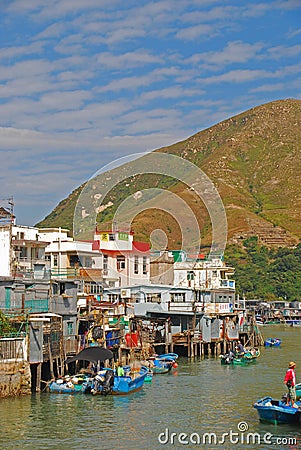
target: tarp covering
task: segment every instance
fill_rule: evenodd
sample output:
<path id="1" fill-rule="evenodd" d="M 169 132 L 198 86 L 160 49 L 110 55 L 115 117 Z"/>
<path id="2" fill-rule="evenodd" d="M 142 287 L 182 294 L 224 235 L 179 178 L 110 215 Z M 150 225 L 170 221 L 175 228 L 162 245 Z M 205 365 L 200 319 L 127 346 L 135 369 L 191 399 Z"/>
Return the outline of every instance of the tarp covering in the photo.
<path id="1" fill-rule="evenodd" d="M 77 360 L 87 361 L 91 362 L 104 361 L 113 358 L 113 354 L 111 350 L 101 347 L 87 347 L 80 352 L 76 355 L 66 360 L 67 365 L 68 364 Z"/>

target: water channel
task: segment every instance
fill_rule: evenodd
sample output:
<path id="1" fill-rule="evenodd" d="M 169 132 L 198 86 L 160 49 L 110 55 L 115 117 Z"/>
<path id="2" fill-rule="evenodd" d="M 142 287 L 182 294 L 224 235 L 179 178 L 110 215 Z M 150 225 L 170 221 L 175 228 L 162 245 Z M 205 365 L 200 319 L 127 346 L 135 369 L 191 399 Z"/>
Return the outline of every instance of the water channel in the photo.
<path id="1" fill-rule="evenodd" d="M 190 361 L 186 358 L 179 358 L 179 367 L 169 374 L 155 376 L 152 383 L 145 385 L 141 391 L 127 396 L 108 396 L 62 395 L 43 393 L 21 398 L 0 399 L 1 426 L 0 448 L 6 450 L 13 449 L 77 449 L 179 449 L 183 448 L 264 449 L 296 449 L 301 447 L 289 444 L 289 438 L 295 438 L 301 442 L 301 427 L 260 423 L 257 414 L 252 405 L 256 400 L 266 395 L 272 395 L 278 399 L 286 390 L 283 381 L 288 362 L 293 359 L 297 364 L 296 370 L 297 382 L 301 382 L 301 327 L 268 326 L 262 328 L 265 337 L 280 337 L 283 341 L 281 348 L 261 348 L 261 356 L 255 363 L 248 366 L 222 366 L 219 359 L 212 358 Z M 248 433 L 258 433 L 263 440 L 265 433 L 270 433 L 274 438 L 267 436 L 267 442 L 244 442 Z M 203 441 L 205 433 L 213 433 L 217 440 L 215 444 L 212 435 L 211 444 Z M 232 435 L 231 442 L 229 436 L 222 437 L 224 433 L 232 431 L 238 435 Z M 279 437 L 283 439 L 281 444 L 275 440 Z"/>

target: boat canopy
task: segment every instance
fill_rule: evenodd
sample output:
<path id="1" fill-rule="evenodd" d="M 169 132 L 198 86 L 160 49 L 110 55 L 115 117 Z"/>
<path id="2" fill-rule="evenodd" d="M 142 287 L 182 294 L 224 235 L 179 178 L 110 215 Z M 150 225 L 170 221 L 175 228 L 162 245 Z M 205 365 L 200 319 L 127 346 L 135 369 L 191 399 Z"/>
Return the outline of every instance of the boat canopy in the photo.
<path id="1" fill-rule="evenodd" d="M 113 352 L 110 350 L 103 347 L 88 347 L 86 348 L 85 348 L 76 355 L 72 357 L 67 359 L 66 362 L 68 364 L 75 361 L 79 360 L 92 362 L 103 361 L 113 358 Z"/>

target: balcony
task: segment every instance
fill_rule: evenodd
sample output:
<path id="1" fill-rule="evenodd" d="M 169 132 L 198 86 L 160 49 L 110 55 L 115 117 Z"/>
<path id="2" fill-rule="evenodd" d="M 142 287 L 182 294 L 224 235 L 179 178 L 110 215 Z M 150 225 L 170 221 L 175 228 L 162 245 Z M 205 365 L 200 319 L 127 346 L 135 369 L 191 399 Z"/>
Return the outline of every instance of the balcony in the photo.
<path id="1" fill-rule="evenodd" d="M 74 278 L 86 280 L 93 280 L 102 281 L 102 279 L 103 271 L 100 269 L 96 269 L 80 267 L 70 267 L 66 268 L 55 268 L 51 269 L 51 277 L 56 278 L 61 278 L 59 279 L 67 278 L 71 279 Z"/>
<path id="2" fill-rule="evenodd" d="M 79 278 L 80 276 L 80 269 L 78 268 L 67 268 L 61 269 L 57 268 L 53 268 L 50 272 L 51 272 L 51 277 L 54 278 L 58 278 L 63 279 L 68 278 L 70 279 L 75 278 Z"/>
<path id="3" fill-rule="evenodd" d="M 222 279 L 221 281 L 220 279 L 220 287 L 222 288 L 235 289 L 235 280 L 226 279 Z"/>

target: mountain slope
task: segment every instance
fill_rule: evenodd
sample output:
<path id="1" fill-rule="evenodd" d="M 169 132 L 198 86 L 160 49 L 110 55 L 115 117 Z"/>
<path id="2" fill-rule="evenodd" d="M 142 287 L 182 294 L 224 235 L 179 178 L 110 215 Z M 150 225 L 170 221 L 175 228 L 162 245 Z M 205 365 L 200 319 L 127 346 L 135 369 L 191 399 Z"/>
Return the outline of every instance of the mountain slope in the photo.
<path id="1" fill-rule="evenodd" d="M 228 242 L 236 242 L 249 235 L 257 235 L 262 243 L 269 246 L 277 245 L 286 246 L 297 244 L 301 236 L 301 188 L 299 181 L 301 170 L 301 100 L 288 99 L 271 102 L 251 109 L 200 132 L 181 142 L 156 150 L 160 152 L 175 154 L 189 160 L 199 166 L 215 184 L 223 201 L 226 211 L 228 223 Z M 145 175 L 134 177 L 130 183 L 122 183 L 114 188 L 102 204 L 111 205 L 100 214 L 99 218 L 102 222 L 111 220 L 118 205 L 125 197 L 149 186 L 168 186 L 189 204 L 197 216 L 202 232 L 202 243 L 210 246 L 211 232 L 210 220 L 205 207 L 186 186 L 173 180 L 167 182 L 158 176 Z M 153 229 L 163 229 L 167 235 L 169 248 L 179 248 L 181 239 L 180 231 L 172 218 L 165 214 L 151 210 L 137 216 L 132 225 L 137 238 L 147 239 Z M 71 229 L 73 210 L 82 187 L 79 187 L 56 207 L 38 226 L 61 226 Z"/>

